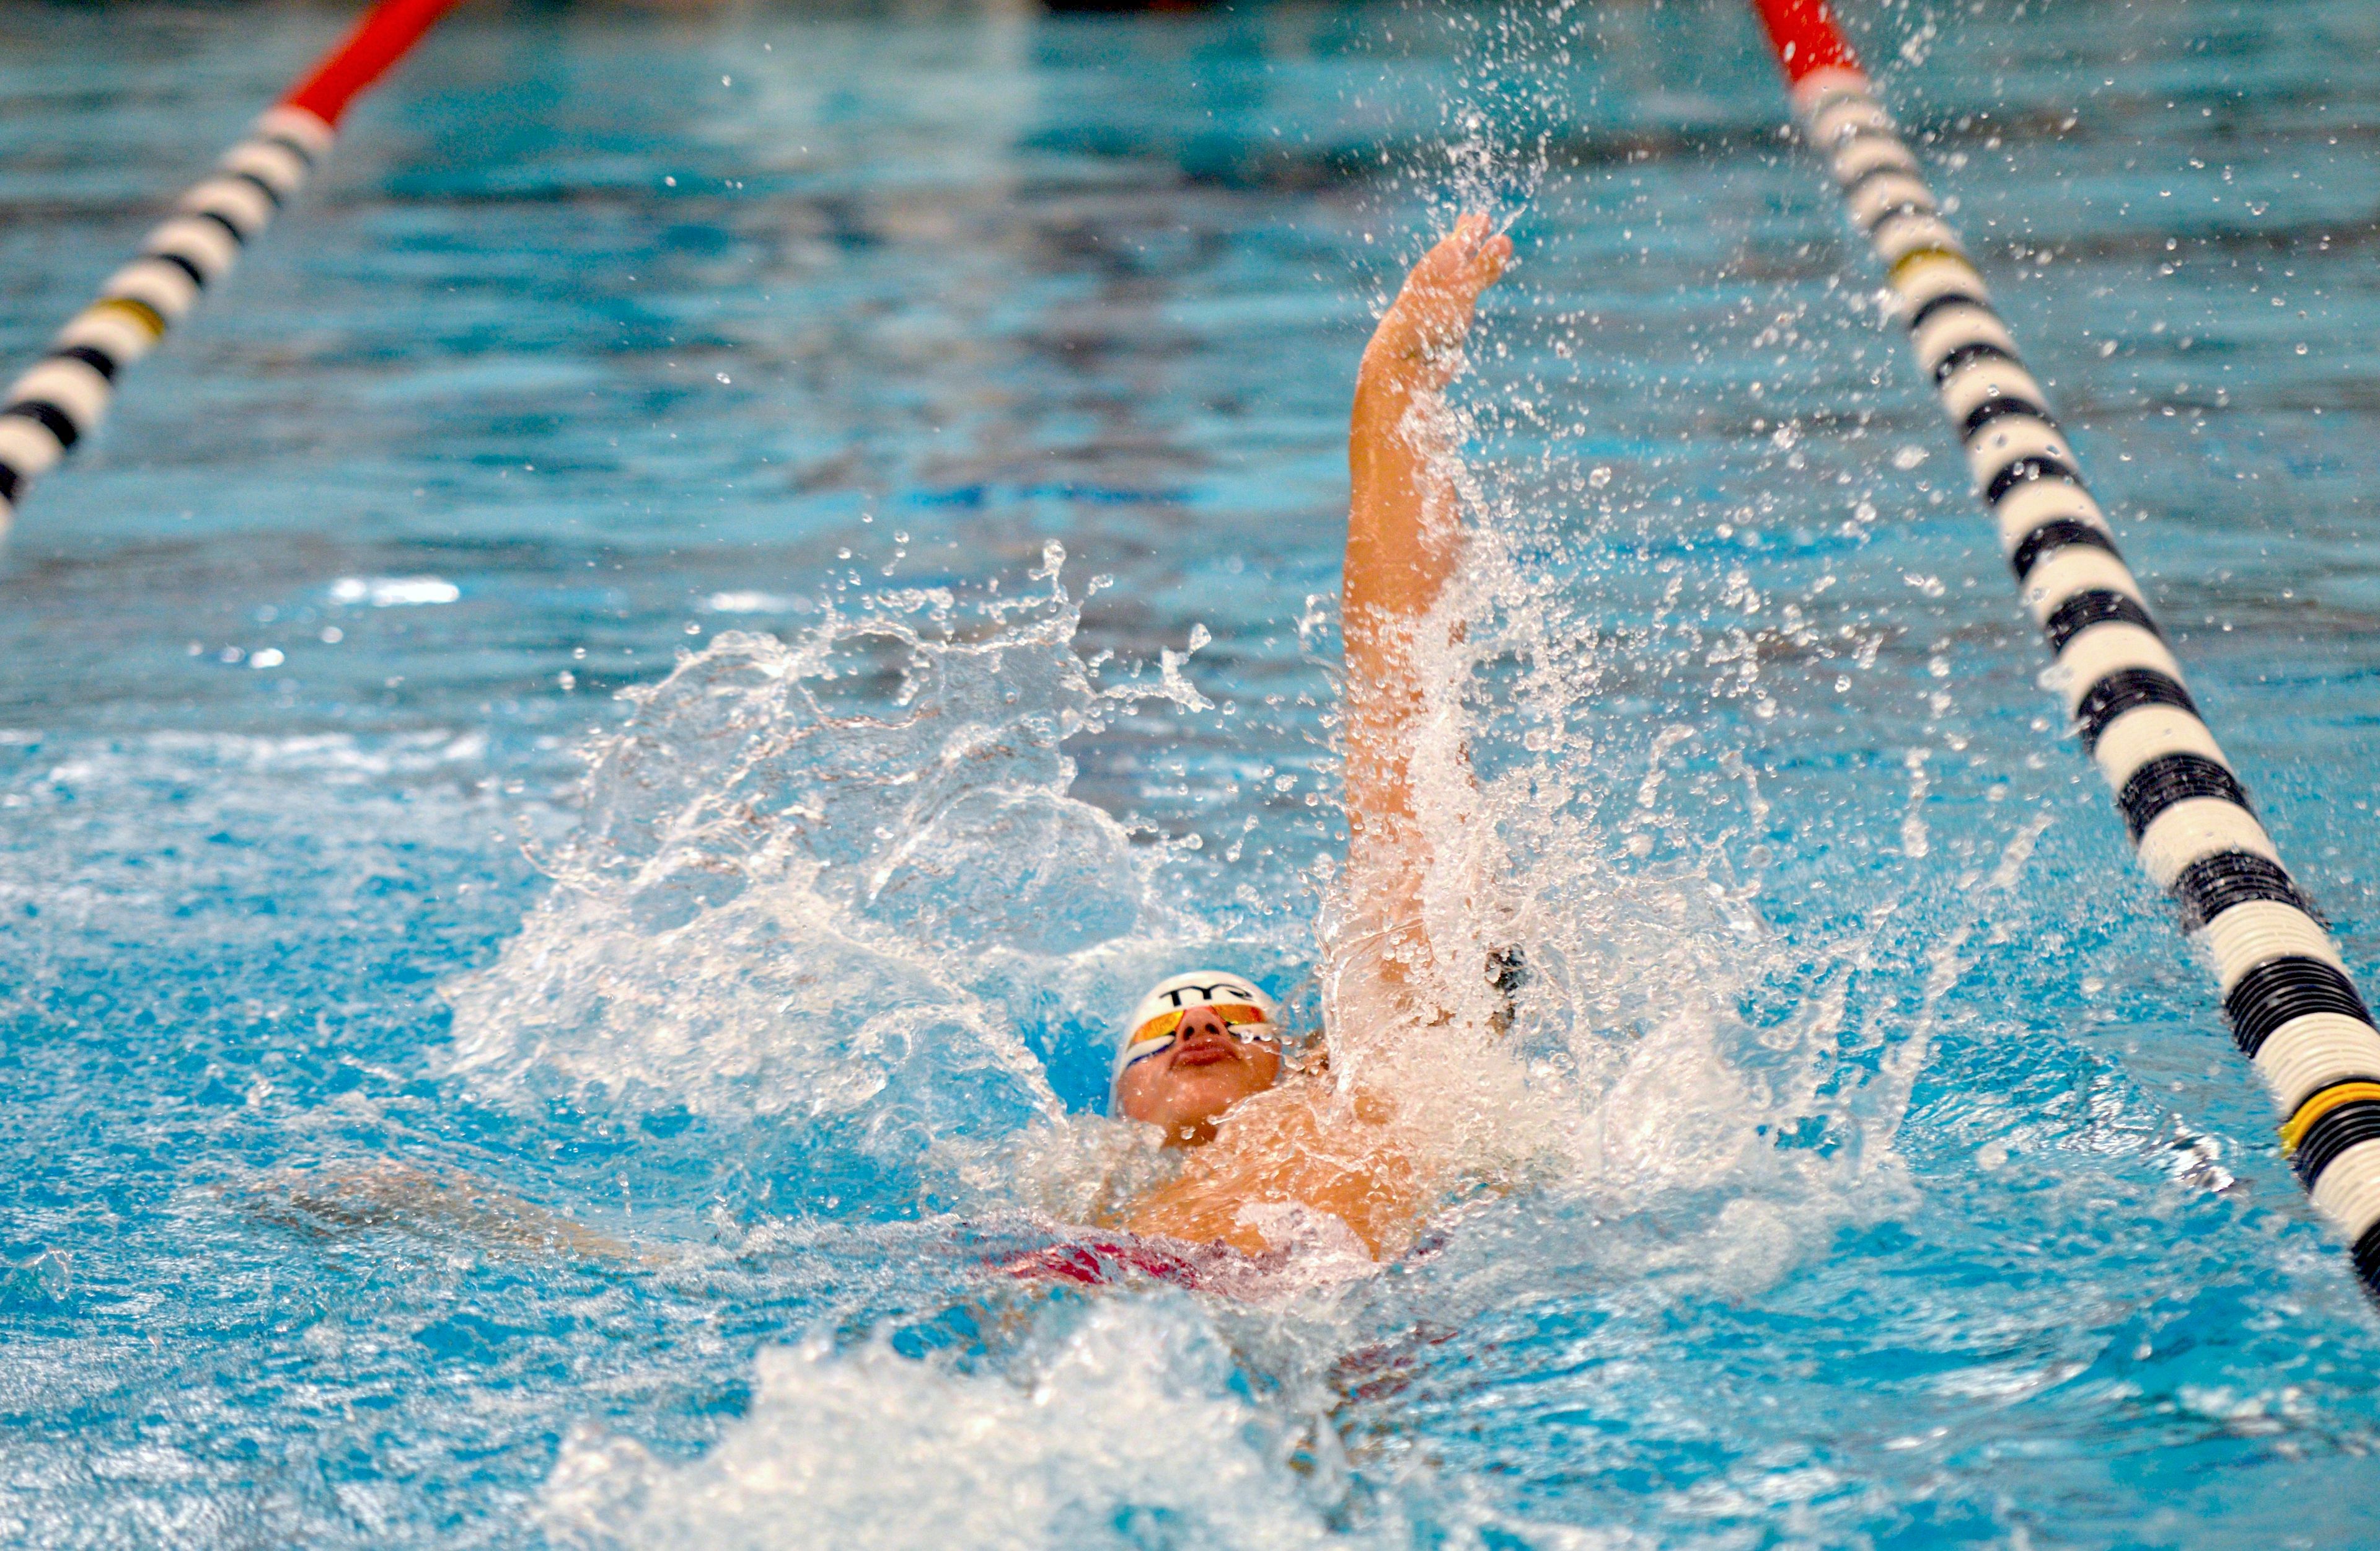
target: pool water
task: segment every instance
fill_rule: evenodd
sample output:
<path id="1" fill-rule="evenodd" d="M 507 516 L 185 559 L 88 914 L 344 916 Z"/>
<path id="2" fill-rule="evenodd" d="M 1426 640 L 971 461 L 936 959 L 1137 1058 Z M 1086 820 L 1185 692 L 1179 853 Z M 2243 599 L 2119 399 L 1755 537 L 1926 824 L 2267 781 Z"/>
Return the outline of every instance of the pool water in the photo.
<path id="1" fill-rule="evenodd" d="M 965 9 L 465 9 L 353 117 L 325 176 L 126 390 L 107 431 L 28 499 L 0 572 L 0 1541 L 40 1545 L 2311 1546 L 2362 1544 L 2380 1498 L 2376 1319 L 2280 1161 L 2268 1106 L 2037 673 L 2045 661 L 1934 409 L 1740 6 L 1683 0 L 1546 8 L 1271 6 L 1130 18 Z M 2359 2 L 1908 5 L 1850 16 L 2061 409 L 2258 808 L 2361 970 L 2380 963 L 2371 745 L 2380 694 L 2380 571 L 2364 539 L 2380 483 L 2380 13 Z M 1453 1081 L 1470 1182 L 1418 1252 L 1372 1276 L 1290 1277 L 1244 1301 L 1155 1284 L 1050 1293 L 999 1273 L 1148 1159 L 1101 1119 L 1110 1018 L 1147 978 L 1191 960 L 1244 964 L 1313 1023 L 1315 927 L 1341 837 L 1332 741 L 1345 401 L 1371 311 L 1434 226 L 1489 202 L 1520 245 L 1461 387 L 1479 536 L 1443 693 L 1463 706 L 1497 865 L 1478 907 L 1529 956 L 1505 1087 Z M 333 10 L 18 6 L 0 10 L 0 355 L 29 359 L 185 184 L 343 23 Z"/>

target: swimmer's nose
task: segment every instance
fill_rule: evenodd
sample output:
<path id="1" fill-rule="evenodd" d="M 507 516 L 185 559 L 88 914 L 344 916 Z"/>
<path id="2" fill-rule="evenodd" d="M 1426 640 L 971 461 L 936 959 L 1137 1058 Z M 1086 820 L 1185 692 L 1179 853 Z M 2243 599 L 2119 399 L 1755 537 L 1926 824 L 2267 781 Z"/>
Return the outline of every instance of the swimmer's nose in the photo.
<path id="1" fill-rule="evenodd" d="M 1180 1042 L 1184 1047 L 1221 1045 L 1228 1046 L 1233 1043 L 1228 1026 L 1219 1015 L 1208 1008 L 1196 1008 L 1186 1014 L 1179 1030 Z"/>

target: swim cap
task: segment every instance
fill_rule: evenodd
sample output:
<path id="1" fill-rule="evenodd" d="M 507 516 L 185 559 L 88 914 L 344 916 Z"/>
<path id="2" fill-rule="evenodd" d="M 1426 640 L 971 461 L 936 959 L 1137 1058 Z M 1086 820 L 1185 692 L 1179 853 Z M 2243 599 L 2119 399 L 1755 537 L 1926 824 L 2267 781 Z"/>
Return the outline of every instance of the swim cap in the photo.
<path id="1" fill-rule="evenodd" d="M 1277 1005 L 1252 980 L 1223 971 L 1201 970 L 1176 974 L 1162 981 L 1144 995 L 1123 1025 L 1111 1082 L 1111 1108 L 1123 1074 L 1131 1064 L 1161 1052 L 1174 1043 L 1181 1014 L 1202 1006 L 1215 1007 L 1238 1039 L 1277 1042 L 1281 1037 Z"/>

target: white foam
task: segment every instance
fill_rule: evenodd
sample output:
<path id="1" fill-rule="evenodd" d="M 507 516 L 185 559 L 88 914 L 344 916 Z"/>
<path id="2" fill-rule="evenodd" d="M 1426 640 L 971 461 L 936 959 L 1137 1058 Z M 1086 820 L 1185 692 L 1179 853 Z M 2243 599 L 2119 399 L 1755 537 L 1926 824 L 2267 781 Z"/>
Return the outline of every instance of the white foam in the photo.
<path id="1" fill-rule="evenodd" d="M 699 606 L 703 612 L 733 614 L 808 614 L 816 612 L 817 605 L 808 598 L 762 591 L 746 590 L 715 592 L 705 598 Z"/>
<path id="2" fill-rule="evenodd" d="M 858 617 L 832 617 L 792 639 L 727 630 L 660 683 L 627 692 L 627 724 L 589 743 L 579 833 L 544 860 L 556 883 L 493 966 L 448 984 L 455 1038 L 443 1064 L 501 1101 L 587 1086 L 722 1116 L 848 1128 L 865 1153 L 910 1175 L 940 1139 L 1002 1132 L 1063 1109 L 1030 1042 L 1057 1022 L 1098 1025 L 1180 922 L 1149 883 L 1166 850 L 1136 846 L 1112 816 L 1068 793 L 1075 769 L 1061 745 L 1123 705 L 1175 692 L 1161 684 L 1111 690 L 1095 684 L 1071 647 L 1077 617 L 1051 568 L 1049 592 L 958 605 L 947 593 L 889 594 Z"/>
<path id="3" fill-rule="evenodd" d="M 374 607 L 407 606 L 447 604 L 457 601 L 461 595 L 458 586 L 434 576 L 343 578 L 334 582 L 329 592 L 332 602 L 346 605 L 365 605 Z"/>
<path id="4" fill-rule="evenodd" d="M 1099 1301 L 1013 1375 L 904 1359 L 879 1343 L 842 1352 L 821 1338 L 760 1354 L 751 1408 L 699 1460 L 676 1465 L 633 1441 L 583 1427 L 569 1439 L 542 1495 L 541 1528 L 563 1545 L 703 1548 L 903 1548 L 1143 1545 L 1161 1532 L 1162 1543 L 1286 1548 L 1339 1545 L 1286 1462 L 1292 1442 L 1280 1421 L 1233 1390 L 1232 1353 L 1183 1296 Z"/>

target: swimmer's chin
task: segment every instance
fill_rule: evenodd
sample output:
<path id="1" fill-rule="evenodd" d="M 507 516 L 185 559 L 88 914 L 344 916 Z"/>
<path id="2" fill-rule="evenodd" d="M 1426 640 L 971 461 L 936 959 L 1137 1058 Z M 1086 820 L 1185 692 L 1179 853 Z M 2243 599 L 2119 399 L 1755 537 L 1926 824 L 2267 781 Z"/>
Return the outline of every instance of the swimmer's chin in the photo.
<path id="1" fill-rule="evenodd" d="M 1163 1132 L 1162 1144 L 1172 1149 L 1204 1147 L 1244 1128 L 1250 1120 L 1297 1100 L 1307 1082 L 1293 1075 L 1275 1084 L 1251 1092 L 1232 1078 L 1237 1074 L 1220 1063 L 1200 1063 L 1185 1074 L 1182 1086 L 1191 1090 L 1189 1103 L 1178 1105 L 1175 1113 L 1164 1120 L 1144 1120 L 1135 1122 Z M 1206 1102 L 1200 1103 L 1197 1089 L 1207 1089 Z M 1213 1073 L 1202 1082 L 1201 1072 Z"/>

